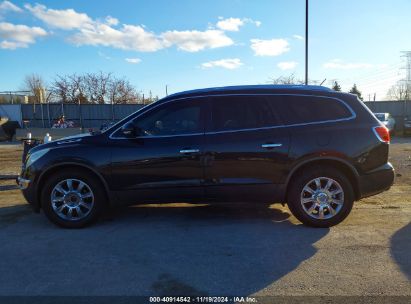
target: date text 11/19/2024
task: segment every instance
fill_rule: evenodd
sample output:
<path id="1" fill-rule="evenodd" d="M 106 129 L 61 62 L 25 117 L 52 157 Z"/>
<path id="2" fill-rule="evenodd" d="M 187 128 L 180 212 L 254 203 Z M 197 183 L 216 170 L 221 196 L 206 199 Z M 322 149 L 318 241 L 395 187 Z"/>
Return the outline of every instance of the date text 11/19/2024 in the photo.
<path id="1" fill-rule="evenodd" d="M 188 296 L 164 296 L 160 297 L 150 297 L 149 300 L 150 303 L 257 303 L 257 299 L 255 297 L 243 296 L 235 296 L 231 297 L 223 296 L 194 296 L 196 297 Z"/>

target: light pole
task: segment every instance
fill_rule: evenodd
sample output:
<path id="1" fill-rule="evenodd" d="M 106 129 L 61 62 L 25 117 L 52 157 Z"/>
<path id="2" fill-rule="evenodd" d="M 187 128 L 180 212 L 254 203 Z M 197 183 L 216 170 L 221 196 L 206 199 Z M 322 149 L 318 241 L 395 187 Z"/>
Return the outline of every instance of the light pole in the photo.
<path id="1" fill-rule="evenodd" d="M 306 0 L 306 9 L 305 28 L 305 85 L 308 85 L 308 4 L 309 0 Z"/>

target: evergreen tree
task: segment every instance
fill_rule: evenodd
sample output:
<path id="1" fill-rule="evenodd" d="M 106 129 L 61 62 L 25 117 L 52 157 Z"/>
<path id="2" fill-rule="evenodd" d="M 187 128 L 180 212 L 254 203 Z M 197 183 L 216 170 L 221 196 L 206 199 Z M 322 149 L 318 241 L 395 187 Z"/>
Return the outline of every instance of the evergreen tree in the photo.
<path id="1" fill-rule="evenodd" d="M 350 91 L 349 92 L 349 93 L 357 95 L 360 100 L 363 100 L 363 98 L 360 91 L 358 89 L 356 85 L 357 84 L 354 84 Z"/>
<path id="2" fill-rule="evenodd" d="M 341 87 L 337 81 L 334 81 L 332 88 L 334 91 L 338 91 L 339 92 L 341 91 Z"/>

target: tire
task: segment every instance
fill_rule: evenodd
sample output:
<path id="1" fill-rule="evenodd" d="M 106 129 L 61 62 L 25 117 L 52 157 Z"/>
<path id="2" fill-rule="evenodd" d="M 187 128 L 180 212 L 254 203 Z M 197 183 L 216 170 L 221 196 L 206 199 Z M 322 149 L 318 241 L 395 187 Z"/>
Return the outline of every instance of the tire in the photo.
<path id="1" fill-rule="evenodd" d="M 61 227 L 68 228 L 82 228 L 96 221 L 106 205 L 107 201 L 101 182 L 88 172 L 83 170 L 73 169 L 68 169 L 50 176 L 44 186 L 41 193 L 41 205 L 44 212 L 48 219 L 55 224 Z M 56 199 L 52 203 L 52 197 Z"/>
<path id="2" fill-rule="evenodd" d="M 288 195 L 288 206 L 293 215 L 304 224 L 312 227 L 325 228 L 333 226 L 343 221 L 349 214 L 353 206 L 354 198 L 354 193 L 351 183 L 343 173 L 332 167 L 320 166 L 306 169 L 295 177 L 291 182 Z M 320 180 L 320 188 L 317 183 Z M 327 191 L 328 183 L 331 183 Z M 322 208 L 323 212 L 319 212 Z"/>

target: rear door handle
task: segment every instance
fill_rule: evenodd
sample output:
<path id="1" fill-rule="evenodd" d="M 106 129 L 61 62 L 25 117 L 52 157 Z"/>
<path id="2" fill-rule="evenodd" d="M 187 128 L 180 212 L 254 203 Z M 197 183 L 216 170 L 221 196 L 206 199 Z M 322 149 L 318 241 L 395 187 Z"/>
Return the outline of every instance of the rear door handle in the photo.
<path id="1" fill-rule="evenodd" d="M 264 148 L 268 149 L 272 148 L 281 147 L 282 145 L 282 143 L 265 143 L 267 144 L 262 144 L 261 147 Z"/>
<path id="2" fill-rule="evenodd" d="M 186 154 L 197 153 L 201 151 L 198 149 L 183 149 L 179 151 L 181 152 L 179 153 L 184 154 Z"/>

